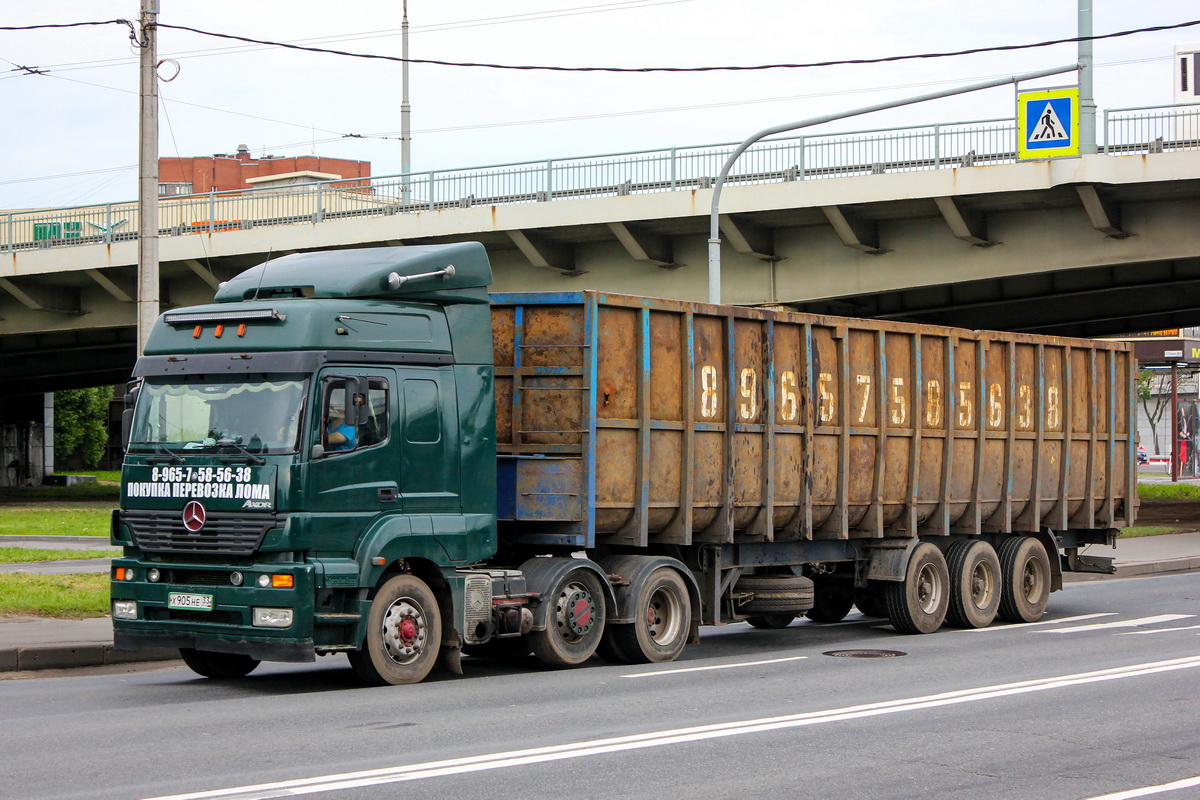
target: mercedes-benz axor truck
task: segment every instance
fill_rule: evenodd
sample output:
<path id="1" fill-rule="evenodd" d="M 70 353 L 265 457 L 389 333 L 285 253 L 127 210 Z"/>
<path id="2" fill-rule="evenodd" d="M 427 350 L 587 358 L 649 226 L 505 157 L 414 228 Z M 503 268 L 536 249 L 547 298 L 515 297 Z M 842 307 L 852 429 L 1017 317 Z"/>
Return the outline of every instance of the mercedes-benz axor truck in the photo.
<path id="1" fill-rule="evenodd" d="M 970 330 L 578 291 L 488 295 L 492 272 L 482 244 L 464 243 L 297 253 L 254 267 L 219 287 L 213 304 L 169 310 L 156 322 L 129 389 L 121 507 L 113 516 L 112 618 L 118 649 L 177 647 L 192 670 L 210 677 L 240 678 L 263 660 L 302 662 L 340 652 L 369 684 L 420 682 L 436 664 L 460 672 L 460 656 L 536 658 L 556 667 L 582 664 L 595 654 L 619 662 L 669 662 L 698 637 L 698 626 L 744 622 L 759 628 L 784 628 L 800 614 L 828 624 L 856 607 L 906 633 L 1039 619 L 1065 571 L 1112 571 L 1111 562 L 1082 554 L 1087 544 L 1109 544 L 1135 513 L 1133 357 L 1123 343 Z"/>

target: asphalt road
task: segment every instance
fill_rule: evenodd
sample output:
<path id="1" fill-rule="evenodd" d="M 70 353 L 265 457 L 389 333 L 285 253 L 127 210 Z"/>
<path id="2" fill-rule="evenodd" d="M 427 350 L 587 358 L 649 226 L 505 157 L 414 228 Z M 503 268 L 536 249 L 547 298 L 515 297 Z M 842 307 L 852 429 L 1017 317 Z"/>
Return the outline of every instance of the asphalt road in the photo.
<path id="1" fill-rule="evenodd" d="M 342 798 L 823 798 L 1006 798 L 1072 800 L 1197 778 L 1200 765 L 1200 574 L 1073 584 L 1054 597 L 1043 623 L 900 637 L 882 621 L 855 616 L 834 627 L 797 623 L 782 631 L 759 631 L 740 625 L 704 630 L 703 641 L 671 664 L 628 667 L 595 660 L 584 669 L 557 671 L 464 659 L 465 676 L 438 676 L 417 686 L 359 689 L 340 655 L 309 665 L 265 665 L 242 682 L 210 682 L 178 667 L 0 681 L 0 798 L 44 798 L 269 797 L 301 794 Z M 890 658 L 832 657 L 836 650 L 889 650 L 904 653 Z M 1192 787 L 1151 794 L 1169 799 L 1200 796 L 1200 779 Z"/>

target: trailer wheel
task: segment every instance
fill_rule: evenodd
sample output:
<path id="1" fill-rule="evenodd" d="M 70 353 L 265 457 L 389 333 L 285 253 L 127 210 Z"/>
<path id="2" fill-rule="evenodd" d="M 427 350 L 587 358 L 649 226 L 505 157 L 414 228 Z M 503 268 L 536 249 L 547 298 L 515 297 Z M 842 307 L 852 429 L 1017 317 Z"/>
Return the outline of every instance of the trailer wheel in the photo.
<path id="1" fill-rule="evenodd" d="M 1018 536 L 1006 539 L 999 548 L 1002 582 L 999 615 L 1002 620 L 1016 623 L 1037 621 L 1044 614 L 1050 594 L 1050 562 L 1046 549 L 1037 539 L 1027 536 Z"/>
<path id="2" fill-rule="evenodd" d="M 604 632 L 606 611 L 604 591 L 597 576 L 589 570 L 577 569 L 564 576 L 552 592 L 545 595 L 542 601 L 554 604 L 548 611 L 546 629 L 530 631 L 526 638 L 534 654 L 545 664 L 557 667 L 570 667 L 582 664 L 594 654 Z"/>
<path id="3" fill-rule="evenodd" d="M 377 592 L 368 615 L 366 638 L 362 650 L 348 652 L 350 663 L 359 679 L 370 685 L 395 685 L 417 683 L 424 679 L 434 666 L 441 643 L 441 619 L 436 599 L 432 592 L 422 580 L 412 575 L 397 575 L 384 583 Z"/>
<path id="4" fill-rule="evenodd" d="M 981 628 L 989 626 L 995 618 L 1000 604 L 1001 584 L 1001 566 L 995 550 L 986 542 L 978 540 L 965 540 L 953 543 L 946 554 L 950 580 L 950 599 L 946 622 L 953 626 L 963 628 Z"/>
<path id="5" fill-rule="evenodd" d="M 888 618 L 897 631 L 910 634 L 935 632 L 941 625 L 947 614 L 949 598 L 949 577 L 945 559 L 937 547 L 929 543 L 921 543 L 912 551 L 903 582 L 888 581 L 883 584 L 883 599 Z"/>
<path id="6" fill-rule="evenodd" d="M 686 643 L 691 625 L 691 607 L 687 587 L 677 571 L 669 568 L 660 568 L 653 571 L 638 588 L 632 607 L 634 623 L 626 625 L 612 626 L 606 633 L 606 638 L 611 640 L 611 647 L 605 649 L 618 659 L 630 663 L 669 662 L 678 657 Z"/>
<path id="7" fill-rule="evenodd" d="M 822 623 L 835 623 L 841 621 L 849 612 L 854 604 L 854 597 L 853 588 L 848 581 L 826 581 L 816 581 L 813 607 L 806 612 L 806 616 L 815 622 Z"/>
<path id="8" fill-rule="evenodd" d="M 781 613 L 776 614 L 768 614 L 752 616 L 746 618 L 746 622 L 753 627 L 759 629 L 782 629 L 788 627 L 795 618 L 796 614 Z"/>
<path id="9" fill-rule="evenodd" d="M 201 676 L 216 679 L 235 679 L 245 677 L 262 662 L 245 655 L 215 652 L 186 648 L 180 648 L 181 657 L 189 668 Z"/>

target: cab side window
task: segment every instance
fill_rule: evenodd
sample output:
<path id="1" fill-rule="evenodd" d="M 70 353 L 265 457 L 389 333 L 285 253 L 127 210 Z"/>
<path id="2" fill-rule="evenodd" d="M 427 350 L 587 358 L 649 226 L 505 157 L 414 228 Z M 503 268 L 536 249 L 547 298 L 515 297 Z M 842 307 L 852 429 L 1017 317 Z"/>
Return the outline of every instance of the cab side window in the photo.
<path id="1" fill-rule="evenodd" d="M 327 453 L 334 454 L 364 449 L 384 443 L 389 436 L 388 409 L 388 384 L 383 378 L 364 378 L 360 381 L 348 381 L 344 378 L 328 378 L 324 383 L 321 426 L 321 443 Z"/>

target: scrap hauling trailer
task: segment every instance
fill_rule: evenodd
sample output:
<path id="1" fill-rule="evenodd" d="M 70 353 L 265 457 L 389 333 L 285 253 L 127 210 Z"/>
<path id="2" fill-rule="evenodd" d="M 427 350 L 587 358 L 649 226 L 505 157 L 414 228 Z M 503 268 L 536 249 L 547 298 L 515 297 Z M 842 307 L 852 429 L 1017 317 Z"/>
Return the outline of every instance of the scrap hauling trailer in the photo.
<path id="1" fill-rule="evenodd" d="M 1089 543 L 1112 544 L 1117 528 L 1132 524 L 1136 501 L 1132 356 L 1126 344 L 842 318 L 579 291 L 488 295 L 491 269 L 481 244 L 465 244 L 298 253 L 252 268 L 219 288 L 213 304 L 169 311 L 156 324 L 131 384 L 121 509 L 113 514 L 112 539 L 125 553 L 113 562 L 112 615 L 118 648 L 177 647 L 192 670 L 213 677 L 244 676 L 262 660 L 303 661 L 342 651 L 365 682 L 420 682 L 437 662 L 460 671 L 459 655 L 524 656 L 562 667 L 580 664 L 596 653 L 618 662 L 672 661 L 704 626 L 743 621 L 778 629 L 802 613 L 819 622 L 839 621 L 854 605 L 907 633 L 1039 619 L 1065 571 L 1112 572 L 1111 562 L 1081 554 Z"/>

